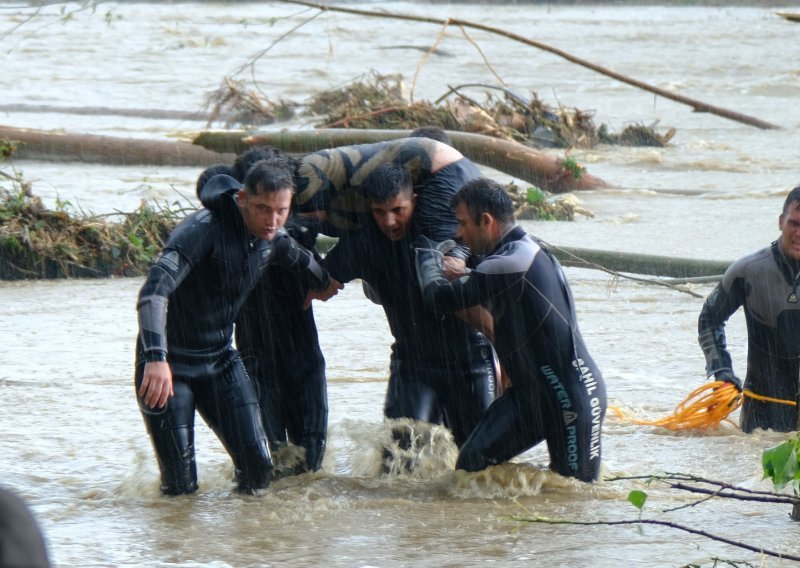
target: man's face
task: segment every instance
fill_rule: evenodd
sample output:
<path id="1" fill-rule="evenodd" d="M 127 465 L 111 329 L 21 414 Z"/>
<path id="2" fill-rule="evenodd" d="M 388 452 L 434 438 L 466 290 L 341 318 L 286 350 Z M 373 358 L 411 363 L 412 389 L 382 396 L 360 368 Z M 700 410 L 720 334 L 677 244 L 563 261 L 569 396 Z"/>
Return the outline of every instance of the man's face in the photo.
<path id="1" fill-rule="evenodd" d="M 280 190 L 255 194 L 242 190 L 238 194 L 237 199 L 245 224 L 253 235 L 265 240 L 271 240 L 288 219 L 293 192 L 290 188 Z"/>
<path id="2" fill-rule="evenodd" d="M 782 252 L 786 257 L 796 260 L 800 260 L 800 203 L 790 203 L 787 212 L 779 217 L 779 227 L 781 231 L 781 236 L 779 244 Z"/>
<path id="3" fill-rule="evenodd" d="M 383 203 L 372 203 L 370 207 L 373 217 L 381 231 L 392 241 L 398 241 L 403 239 L 408 234 L 410 222 L 414 209 L 416 195 L 410 190 L 402 191 L 395 197 Z"/>
<path id="4" fill-rule="evenodd" d="M 467 245 L 471 249 L 472 253 L 480 255 L 488 252 L 493 248 L 494 243 L 489 232 L 488 227 L 485 223 L 475 222 L 474 218 L 468 209 L 465 203 L 459 202 L 455 208 L 455 215 L 457 222 L 456 237 Z"/>

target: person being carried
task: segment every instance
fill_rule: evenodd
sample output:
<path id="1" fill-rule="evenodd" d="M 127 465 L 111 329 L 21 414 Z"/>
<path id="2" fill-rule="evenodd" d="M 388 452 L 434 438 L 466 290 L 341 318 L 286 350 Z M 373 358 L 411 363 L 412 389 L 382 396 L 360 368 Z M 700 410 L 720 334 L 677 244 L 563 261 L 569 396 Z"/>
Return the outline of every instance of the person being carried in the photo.
<path id="1" fill-rule="evenodd" d="M 136 348 L 135 386 L 140 408 L 155 451 L 161 474 L 161 492 L 168 495 L 190 494 L 198 490 L 194 443 L 194 420 L 195 408 L 220 440 L 233 460 L 239 491 L 254 492 L 268 486 L 273 466 L 254 388 L 232 343 L 234 319 L 245 299 L 270 262 L 279 262 L 289 268 L 309 270 L 321 298 L 333 296 L 339 287 L 308 252 L 280 230 L 288 214 L 293 192 L 293 176 L 282 160 L 261 161 L 250 170 L 244 186 L 226 174 L 207 176 L 220 170 L 217 165 L 199 179 L 200 195 L 204 208 L 184 219 L 172 232 L 163 251 L 150 270 L 137 299 L 139 330 Z"/>
<path id="2" fill-rule="evenodd" d="M 449 145 L 427 137 L 411 137 L 376 143 L 337 147 L 309 154 L 300 159 L 296 178 L 297 192 L 295 202 L 298 216 L 317 221 L 320 233 L 336 237 L 359 230 L 372 221 L 367 200 L 359 189 L 367 178 L 376 168 L 386 164 L 396 164 L 405 168 L 417 196 L 415 206 L 414 230 L 438 241 L 450 238 L 455 231 L 455 221 L 449 208 L 449 200 L 455 190 L 468 181 L 481 176 L 477 166 Z"/>
<path id="3" fill-rule="evenodd" d="M 248 374 L 255 383 L 264 424 L 273 458 L 279 458 L 278 452 L 290 443 L 304 449 L 304 461 L 292 465 L 291 472 L 316 471 L 321 467 L 326 445 L 328 412 L 325 358 L 321 350 L 312 306 L 304 307 L 305 296 L 314 283 L 308 273 L 288 270 L 276 263 L 271 263 L 248 297 L 236 320 L 235 340 Z M 273 147 L 253 147 L 237 156 L 233 168 L 233 177 L 242 180 L 253 163 L 280 153 Z M 284 226 L 289 235 L 311 251 L 317 260 L 321 260 L 315 249 L 316 233 L 299 222 L 291 212 Z M 287 166 L 294 172 L 297 164 L 293 159 L 283 156 L 287 160 Z M 276 473 L 284 464 L 278 459 Z"/>
<path id="4" fill-rule="evenodd" d="M 508 460 L 543 441 L 547 441 L 551 471 L 591 483 L 599 477 L 601 458 L 601 429 L 607 405 L 603 379 L 585 345 L 577 325 L 573 297 L 564 273 L 556 259 L 514 222 L 514 204 L 502 186 L 491 180 L 483 178 L 466 183 L 451 200 L 458 223 L 458 235 L 480 259 L 474 269 L 451 281 L 445 275 L 441 245 L 424 239 L 417 241 L 416 261 L 419 286 L 427 306 L 437 315 L 480 304 L 489 309 L 494 321 L 494 345 L 502 366 L 512 376 L 512 383 L 490 407 L 461 448 L 456 467 L 468 471 L 477 471 Z"/>
<path id="5" fill-rule="evenodd" d="M 490 347 L 485 338 L 459 318 L 452 316 L 439 317 L 425 309 L 416 282 L 411 242 L 418 233 L 414 226 L 417 201 L 408 172 L 397 164 L 385 164 L 376 168 L 364 179 L 361 187 L 374 220 L 360 231 L 341 238 L 323 260 L 333 279 L 344 283 L 359 278 L 367 281 L 380 297 L 394 341 L 390 357 L 390 374 L 384 408 L 385 417 L 391 419 L 407 418 L 434 423 L 444 423 L 452 433 L 456 444 L 461 446 L 494 397 L 494 374 Z"/>
<path id="6" fill-rule="evenodd" d="M 800 243 L 800 185 L 791 190 L 785 199 L 778 221 L 780 237 L 769 246 L 741 258 L 728 267 L 721 281 L 705 300 L 698 321 L 698 340 L 706 360 L 706 374 L 718 380 L 732 383 L 741 391 L 743 384 L 733 371 L 732 360 L 726 344 L 725 323 L 740 307 L 744 308 L 748 340 L 747 370 L 743 387 L 756 395 L 789 401 L 797 401 L 800 376 Z M 798 406 L 760 400 L 746 395 L 741 405 L 740 426 L 745 433 L 759 428 L 785 432 L 798 430 Z"/>

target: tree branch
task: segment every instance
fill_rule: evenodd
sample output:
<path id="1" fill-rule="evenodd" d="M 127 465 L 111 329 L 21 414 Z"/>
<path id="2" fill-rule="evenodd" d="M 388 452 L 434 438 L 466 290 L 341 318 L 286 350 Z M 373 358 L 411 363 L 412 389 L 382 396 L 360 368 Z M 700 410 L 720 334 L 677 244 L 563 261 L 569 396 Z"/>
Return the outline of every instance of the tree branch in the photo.
<path id="1" fill-rule="evenodd" d="M 488 32 L 552 53 L 569 61 L 632 86 L 636 87 L 674 101 L 692 107 L 695 112 L 706 112 L 763 129 L 780 129 L 781 127 L 757 118 L 719 107 L 653 86 L 577 57 L 557 48 L 496 27 L 455 18 L 442 19 L 379 11 L 371 11 L 327 5 L 299 0 L 279 0 L 285 3 L 317 8 L 321 11 L 339 12 L 362 16 L 395 19 L 440 25 L 451 25 L 476 29 Z"/>
<path id="2" fill-rule="evenodd" d="M 663 526 L 680 530 L 757 553 L 782 559 L 800 561 L 800 556 L 783 553 L 744 543 L 710 533 L 667 521 L 648 519 L 609 521 L 575 521 L 560 519 L 551 519 L 543 517 L 532 517 L 512 516 L 511 519 L 519 522 L 553 524 L 563 524 L 583 526 L 600 526 L 637 525 L 646 524 Z"/>

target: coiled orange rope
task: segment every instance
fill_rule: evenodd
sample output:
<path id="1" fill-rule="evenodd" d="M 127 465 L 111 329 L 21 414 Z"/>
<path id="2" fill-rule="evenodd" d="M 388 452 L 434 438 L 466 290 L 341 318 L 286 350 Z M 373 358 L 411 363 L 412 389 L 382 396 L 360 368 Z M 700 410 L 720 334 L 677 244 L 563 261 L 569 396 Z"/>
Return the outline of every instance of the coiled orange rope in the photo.
<path id="1" fill-rule="evenodd" d="M 663 427 L 671 430 L 716 429 L 723 420 L 733 424 L 727 417 L 741 406 L 743 395 L 761 401 L 792 405 L 796 405 L 795 401 L 779 399 L 758 395 L 748 390 L 741 392 L 731 383 L 722 381 L 714 381 L 701 386 L 693 391 L 678 405 L 670 416 L 655 420 L 643 420 L 634 418 L 626 414 L 620 409 L 616 407 L 608 407 L 618 417 L 636 424 Z"/>

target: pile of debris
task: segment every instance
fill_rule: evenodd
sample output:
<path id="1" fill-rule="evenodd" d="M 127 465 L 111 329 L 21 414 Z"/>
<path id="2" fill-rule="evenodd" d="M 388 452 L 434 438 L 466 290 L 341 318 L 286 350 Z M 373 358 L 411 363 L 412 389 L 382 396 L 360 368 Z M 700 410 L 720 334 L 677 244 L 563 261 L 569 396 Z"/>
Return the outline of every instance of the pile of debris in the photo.
<path id="1" fill-rule="evenodd" d="M 306 105 L 280 101 L 276 103 L 270 102 L 259 92 L 246 89 L 242 83 L 227 79 L 219 89 L 208 97 L 209 105 L 213 100 L 212 121 L 226 116 L 226 126 L 259 127 L 294 116 L 304 107 L 304 113 L 317 118 L 314 126 L 320 128 L 387 129 L 411 130 L 423 126 L 437 126 L 446 130 L 476 133 L 518 142 L 537 148 L 591 148 L 601 143 L 630 146 L 665 146 L 675 134 L 674 128 L 663 134 L 656 131 L 656 124 L 648 126 L 640 124 L 629 125 L 619 134 L 614 134 L 606 124 L 595 126 L 592 112 L 560 106 L 554 110 L 540 100 L 534 91 L 529 100 L 508 90 L 487 85 L 466 85 L 452 88 L 436 101 L 409 101 L 401 74 L 381 75 L 373 71 L 364 80 L 357 80 L 342 88 L 319 93 Z M 483 88 L 485 101 L 481 102 L 463 93 L 468 89 Z"/>
<path id="2" fill-rule="evenodd" d="M 44 207 L 40 198 L 31 194 L 27 184 L 20 183 L 10 190 L 0 187 L 0 280 L 39 279 L 81 277 L 131 276 L 144 274 L 155 257 L 163 247 L 169 233 L 182 215 L 178 212 L 143 203 L 135 212 L 119 214 L 119 221 L 112 221 L 105 217 L 73 214 L 67 211 L 68 204 L 54 210 Z"/>

